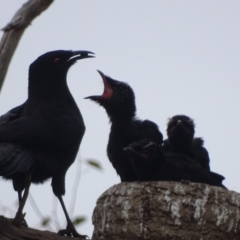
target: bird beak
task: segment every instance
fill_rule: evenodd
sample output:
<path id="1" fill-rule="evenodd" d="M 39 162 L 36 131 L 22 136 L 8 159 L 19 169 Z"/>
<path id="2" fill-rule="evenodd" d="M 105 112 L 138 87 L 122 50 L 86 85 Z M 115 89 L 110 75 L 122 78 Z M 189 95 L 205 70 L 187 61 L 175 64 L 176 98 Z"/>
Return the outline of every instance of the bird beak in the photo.
<path id="1" fill-rule="evenodd" d="M 103 98 L 107 99 L 111 97 L 113 93 L 112 87 L 110 86 L 109 81 L 106 77 L 101 71 L 97 70 L 100 75 L 102 78 L 104 85 L 104 90 L 102 96 Z"/>
<path id="2" fill-rule="evenodd" d="M 75 60 L 76 59 L 80 59 L 89 58 L 95 57 L 93 52 L 87 51 L 72 51 L 72 55 L 73 57 L 76 56 Z"/>
<path id="3" fill-rule="evenodd" d="M 72 51 L 72 55 L 70 57 L 67 62 L 68 62 L 69 65 L 71 65 L 77 61 L 78 60 L 86 58 L 92 58 L 96 56 L 91 55 L 95 53 L 88 51 Z"/>
<path id="4" fill-rule="evenodd" d="M 109 83 L 107 78 L 106 77 L 101 71 L 97 70 L 100 75 L 102 78 L 104 85 L 104 90 L 102 94 L 103 95 L 97 95 L 85 97 L 84 99 L 88 99 L 92 100 L 96 102 L 99 102 L 100 99 L 107 99 L 111 97 L 113 93 L 113 91 Z"/>
<path id="5" fill-rule="evenodd" d="M 182 122 L 183 121 L 179 120 L 177 122 L 178 125 L 182 124 Z"/>
<path id="6" fill-rule="evenodd" d="M 101 99 L 101 96 L 95 95 L 91 96 L 90 96 L 83 98 L 85 99 L 89 99 L 96 102 L 99 102 L 99 99 Z"/>
<path id="7" fill-rule="evenodd" d="M 100 75 L 102 78 L 103 82 L 107 82 L 106 75 L 105 77 L 104 73 L 99 70 L 96 71 L 100 74 Z"/>

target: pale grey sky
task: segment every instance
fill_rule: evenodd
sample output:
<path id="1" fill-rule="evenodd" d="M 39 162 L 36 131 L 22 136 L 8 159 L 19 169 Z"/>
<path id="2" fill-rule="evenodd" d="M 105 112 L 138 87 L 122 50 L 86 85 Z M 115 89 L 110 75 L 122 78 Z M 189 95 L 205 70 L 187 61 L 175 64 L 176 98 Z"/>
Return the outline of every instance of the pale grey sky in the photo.
<path id="1" fill-rule="evenodd" d="M 239 109 L 240 95 L 240 70 L 239 66 L 240 58 L 240 2 L 219 0 L 203 1 L 181 0 L 183 1 L 141 0 L 121 1 L 123 0 L 108 1 L 56 0 L 49 9 L 36 19 L 26 31 L 21 40 L 10 66 L 3 89 L 0 96 L 0 114 L 3 114 L 11 108 L 22 103 L 27 98 L 27 87 L 28 65 L 40 55 L 48 51 L 60 49 L 87 50 L 95 52 L 96 58 L 79 61 L 71 69 L 68 75 L 68 82 L 72 93 L 78 104 L 84 118 L 87 129 L 80 150 L 79 157 L 68 172 L 67 177 L 67 191 L 64 198 L 66 205 L 70 206 L 72 187 L 79 158 L 90 158 L 99 159 L 105 171 L 99 172 L 82 165 L 82 174 L 77 195 L 77 201 L 74 215 L 87 215 L 89 220 L 78 229 L 82 233 L 91 236 L 93 228 L 91 221 L 91 217 L 97 198 L 112 185 L 119 183 L 119 179 L 106 156 L 106 148 L 110 126 L 105 110 L 83 97 L 102 93 L 103 85 L 100 77 L 96 71 L 98 69 L 115 79 L 128 82 L 135 90 L 138 116 L 143 119 L 149 119 L 159 124 L 161 131 L 165 136 L 166 119 L 176 114 L 187 114 L 196 120 L 196 135 L 204 138 L 206 147 L 210 155 L 212 170 L 224 175 L 226 179 L 223 183 L 231 190 L 240 191 L 239 181 L 240 155 L 240 113 Z M 43 215 L 53 216 L 52 206 L 57 204 L 48 180 L 43 186 L 31 186 L 31 193 Z M 0 214 L 5 214 L 1 206 L 7 206 L 15 211 L 18 207 L 12 204 L 17 200 L 17 195 L 10 184 L 0 180 Z M 13 15 L 25 1 L 0 0 L 0 27 L 4 27 L 9 22 Z M 31 227 L 37 227 L 39 220 L 28 201 L 25 208 L 27 214 L 26 219 Z M 65 222 L 60 205 L 58 205 L 58 215 L 64 227 Z"/>

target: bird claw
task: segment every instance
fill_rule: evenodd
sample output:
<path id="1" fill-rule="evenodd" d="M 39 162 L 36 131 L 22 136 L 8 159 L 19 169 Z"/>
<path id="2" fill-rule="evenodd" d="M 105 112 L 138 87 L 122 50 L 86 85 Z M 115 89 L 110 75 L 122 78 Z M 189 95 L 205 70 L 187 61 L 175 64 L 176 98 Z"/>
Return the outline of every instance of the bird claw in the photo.
<path id="1" fill-rule="evenodd" d="M 15 217 L 12 221 L 12 224 L 15 226 L 20 227 L 25 226 L 23 227 L 28 227 L 28 225 L 25 219 L 26 213 L 21 214 L 17 213 Z"/>
<path id="2" fill-rule="evenodd" d="M 75 237 L 80 239 L 84 239 L 86 240 L 90 238 L 86 235 L 82 235 L 78 233 L 74 227 L 72 228 L 71 226 L 67 226 L 67 228 L 62 230 L 59 230 L 58 235 L 63 236 Z"/>

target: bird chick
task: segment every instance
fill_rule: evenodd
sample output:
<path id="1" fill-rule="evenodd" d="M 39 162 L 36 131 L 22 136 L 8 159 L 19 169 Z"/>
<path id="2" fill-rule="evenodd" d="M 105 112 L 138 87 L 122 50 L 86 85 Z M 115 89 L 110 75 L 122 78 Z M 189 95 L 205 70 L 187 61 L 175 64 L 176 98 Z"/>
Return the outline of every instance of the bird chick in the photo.
<path id="1" fill-rule="evenodd" d="M 129 161 L 128 156 L 123 149 L 135 141 L 138 141 L 145 138 L 152 139 L 160 144 L 161 144 L 163 139 L 162 134 L 159 130 L 158 126 L 153 122 L 149 120 L 141 120 L 136 117 L 135 95 L 133 89 L 126 83 L 115 80 L 103 74 L 102 72 L 98 71 L 104 83 L 104 90 L 102 95 L 97 95 L 85 97 L 97 103 L 105 109 L 110 120 L 111 126 L 107 148 L 108 157 L 113 166 L 120 177 L 122 182 L 127 182 L 136 181 L 137 177 Z"/>
<path id="2" fill-rule="evenodd" d="M 135 172 L 138 177 L 138 181 L 165 181 L 188 182 L 205 183 L 210 185 L 217 186 L 225 188 L 222 183 L 225 178 L 216 177 L 216 175 L 221 176 L 216 173 L 210 172 L 202 168 L 198 163 L 183 155 L 168 152 L 164 152 L 161 145 L 151 140 L 147 139 L 142 140 L 134 143 L 123 149 L 128 153 L 131 164 Z"/>
<path id="3" fill-rule="evenodd" d="M 163 150 L 174 153 L 182 154 L 191 158 L 195 161 L 199 163 L 204 169 L 210 171 L 210 167 L 209 163 L 210 163 L 209 155 L 207 149 L 203 146 L 204 142 L 202 138 L 194 138 L 195 130 L 195 125 L 193 119 L 185 115 L 175 115 L 169 119 L 167 126 L 167 134 L 168 138 L 164 141 L 163 146 Z"/>

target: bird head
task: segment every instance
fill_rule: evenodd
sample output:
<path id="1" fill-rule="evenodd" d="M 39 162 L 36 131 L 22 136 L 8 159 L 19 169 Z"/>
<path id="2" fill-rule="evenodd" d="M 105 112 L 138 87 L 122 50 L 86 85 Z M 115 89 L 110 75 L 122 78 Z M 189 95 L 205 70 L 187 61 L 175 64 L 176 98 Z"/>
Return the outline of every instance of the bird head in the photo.
<path id="1" fill-rule="evenodd" d="M 167 124 L 167 132 L 168 138 L 170 142 L 175 141 L 182 141 L 180 140 L 192 141 L 194 136 L 195 130 L 195 125 L 193 119 L 185 115 L 176 115 L 169 119 L 169 120 Z"/>
<path id="2" fill-rule="evenodd" d="M 62 94 L 63 90 L 66 92 L 67 87 L 66 82 L 67 73 L 69 69 L 77 60 L 86 58 L 90 58 L 94 57 L 92 52 L 86 51 L 72 51 L 59 50 L 55 51 L 47 52 L 39 57 L 30 65 L 29 70 L 29 80 L 28 95 L 30 99 L 39 99 L 48 98 L 54 96 L 53 92 L 58 92 Z M 59 94 L 55 94 L 56 96 Z"/>
<path id="3" fill-rule="evenodd" d="M 48 52 L 40 56 L 30 65 L 29 72 L 29 77 L 38 76 L 39 78 L 48 77 L 46 78 L 64 75 L 65 77 L 70 67 L 78 60 L 86 58 L 90 58 L 94 57 L 92 52 L 86 51 L 73 51 L 58 50 L 54 51 Z"/>
<path id="4" fill-rule="evenodd" d="M 97 103 L 105 108 L 110 119 L 119 119 L 119 120 L 123 118 L 128 117 L 130 118 L 135 116 L 136 107 L 135 104 L 135 98 L 134 93 L 131 87 L 126 83 L 119 81 L 113 79 L 105 75 L 100 71 L 98 71 L 103 80 L 104 88 L 102 95 L 95 95 L 86 97 L 85 99 L 89 99 Z"/>

